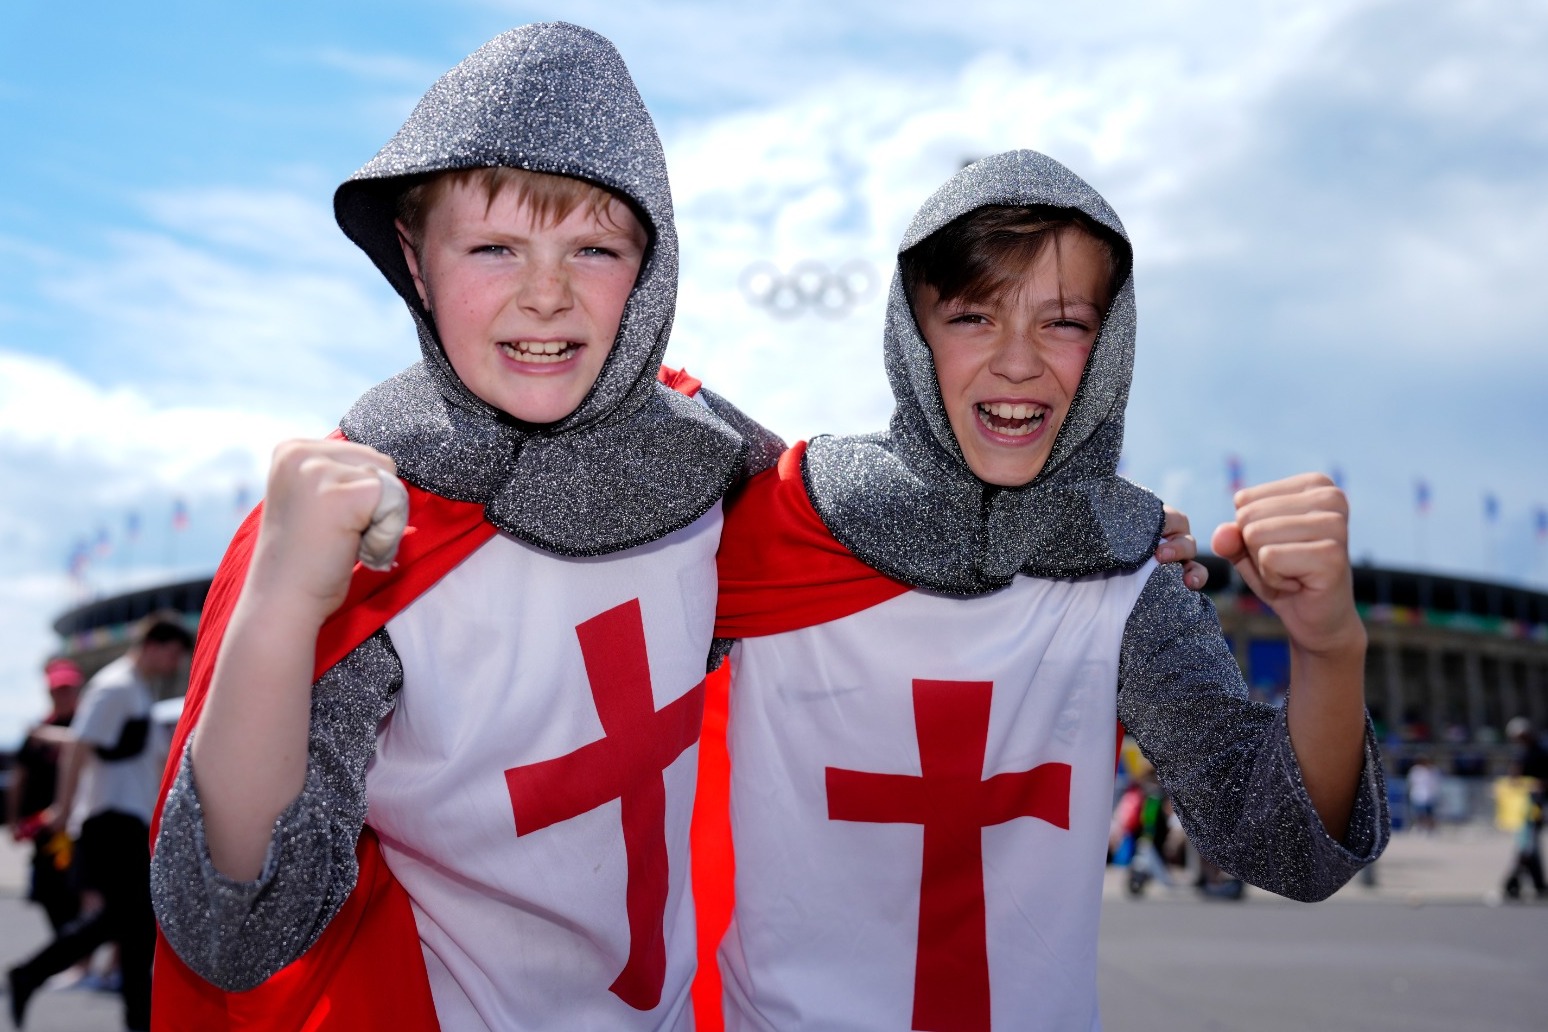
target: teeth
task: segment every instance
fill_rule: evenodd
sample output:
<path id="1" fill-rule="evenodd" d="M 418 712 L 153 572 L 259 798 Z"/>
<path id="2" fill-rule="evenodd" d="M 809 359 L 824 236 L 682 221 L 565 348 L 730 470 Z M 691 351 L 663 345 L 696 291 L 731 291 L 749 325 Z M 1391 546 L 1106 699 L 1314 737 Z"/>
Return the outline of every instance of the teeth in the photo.
<path id="1" fill-rule="evenodd" d="M 553 363 L 566 360 L 579 345 L 573 342 L 557 341 L 516 341 L 514 342 L 500 342 L 500 347 L 505 355 L 516 361 L 530 363 Z"/>
<path id="2" fill-rule="evenodd" d="M 981 422 L 996 433 L 1007 436 L 1023 436 L 1031 433 L 1041 426 L 1047 412 L 1045 408 L 1033 404 L 1019 403 L 983 403 L 976 406 Z"/>
<path id="3" fill-rule="evenodd" d="M 1021 420 L 1031 418 L 1042 411 L 1040 407 L 1032 404 L 1020 403 L 1002 403 L 983 403 L 978 407 L 988 414 L 999 418 Z"/>

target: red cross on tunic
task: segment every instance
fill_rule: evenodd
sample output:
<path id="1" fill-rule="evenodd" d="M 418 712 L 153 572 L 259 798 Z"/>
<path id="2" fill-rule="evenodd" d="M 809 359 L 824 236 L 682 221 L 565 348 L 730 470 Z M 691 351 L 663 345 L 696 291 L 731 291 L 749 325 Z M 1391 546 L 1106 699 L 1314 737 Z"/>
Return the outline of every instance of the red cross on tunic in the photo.
<path id="1" fill-rule="evenodd" d="M 982 778 L 988 737 L 992 682 L 915 680 L 912 687 L 922 776 L 825 769 L 830 820 L 923 824 L 924 842 L 912 1028 L 924 1032 L 973 1032 L 990 1029 L 990 995 L 981 829 L 1022 817 L 1037 818 L 1068 829 L 1071 766 L 1063 763 L 1044 763 L 1029 770 Z"/>
<path id="2" fill-rule="evenodd" d="M 519 837 L 588 812 L 612 800 L 620 800 L 627 867 L 626 902 L 630 941 L 628 959 L 610 990 L 631 1007 L 647 1011 L 659 1005 L 666 969 L 664 926 L 669 864 L 665 833 L 666 795 L 663 771 L 700 737 L 704 703 L 704 681 L 657 712 L 653 697 L 639 600 L 631 600 L 578 625 L 576 632 L 604 736 L 564 756 L 505 770 Z"/>

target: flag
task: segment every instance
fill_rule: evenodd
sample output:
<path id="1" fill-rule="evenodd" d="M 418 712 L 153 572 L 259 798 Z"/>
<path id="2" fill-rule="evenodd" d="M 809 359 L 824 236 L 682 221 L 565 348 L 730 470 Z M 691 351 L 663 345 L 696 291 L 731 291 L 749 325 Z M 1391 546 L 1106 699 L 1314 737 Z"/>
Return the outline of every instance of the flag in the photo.
<path id="1" fill-rule="evenodd" d="M 99 526 L 92 549 L 93 555 L 97 558 L 106 558 L 112 554 L 112 542 L 106 526 Z"/>
<path id="2" fill-rule="evenodd" d="M 72 549 L 68 558 L 67 566 L 70 574 L 77 581 L 83 580 L 90 560 L 91 550 L 89 543 L 84 539 L 78 539 Z"/>
<path id="3" fill-rule="evenodd" d="M 234 499 L 234 511 L 239 518 L 246 515 L 251 506 L 249 489 L 245 483 L 239 483 L 236 488 Z"/>
<path id="4" fill-rule="evenodd" d="M 1415 499 L 1417 512 L 1422 515 L 1429 512 L 1431 501 L 1430 488 L 1426 480 L 1420 479 L 1415 482 Z"/>
<path id="5" fill-rule="evenodd" d="M 185 531 L 189 524 L 189 516 L 186 504 L 182 498 L 176 498 L 173 503 L 171 522 L 172 530 L 179 532 Z"/>
<path id="6" fill-rule="evenodd" d="M 1334 466 L 1331 471 L 1330 475 L 1335 487 L 1344 490 L 1346 485 L 1346 478 L 1344 472 L 1340 466 Z"/>
<path id="7" fill-rule="evenodd" d="M 1233 495 L 1245 487 L 1243 468 L 1240 458 L 1234 454 L 1227 458 L 1227 466 L 1229 489 Z"/>
<path id="8" fill-rule="evenodd" d="M 135 542 L 139 539 L 141 526 L 140 514 L 136 511 L 131 511 L 126 515 L 125 526 L 125 532 L 126 540 L 131 543 Z"/>
<path id="9" fill-rule="evenodd" d="M 1535 518 L 1535 531 L 1536 535 L 1539 540 L 1548 540 L 1548 508 L 1540 507 L 1536 509 Z"/>
<path id="10" fill-rule="evenodd" d="M 1498 521 L 1499 513 L 1499 504 L 1497 496 L 1494 493 L 1490 492 L 1485 494 L 1483 499 L 1484 513 L 1486 521 L 1490 523 L 1494 523 Z"/>

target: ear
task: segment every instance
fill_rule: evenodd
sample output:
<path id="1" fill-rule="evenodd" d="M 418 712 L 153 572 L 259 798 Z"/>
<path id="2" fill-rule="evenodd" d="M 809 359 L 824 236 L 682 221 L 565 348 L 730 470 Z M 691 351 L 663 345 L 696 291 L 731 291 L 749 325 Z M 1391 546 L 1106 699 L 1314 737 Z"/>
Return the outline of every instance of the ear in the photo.
<path id="1" fill-rule="evenodd" d="M 419 297 L 428 312 L 431 308 L 428 289 L 421 273 L 419 257 L 408 232 L 401 220 L 395 220 L 395 226 L 400 244 Z"/>

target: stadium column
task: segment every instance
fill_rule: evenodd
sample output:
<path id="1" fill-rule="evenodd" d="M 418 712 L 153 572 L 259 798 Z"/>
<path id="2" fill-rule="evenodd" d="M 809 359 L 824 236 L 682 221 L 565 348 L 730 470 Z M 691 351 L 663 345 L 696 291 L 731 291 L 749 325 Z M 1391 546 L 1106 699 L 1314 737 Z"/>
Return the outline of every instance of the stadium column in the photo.
<path id="1" fill-rule="evenodd" d="M 1487 710 L 1480 657 L 1476 649 L 1470 648 L 1463 653 L 1464 672 L 1468 721 L 1471 741 L 1479 741 L 1479 733 L 1488 723 Z"/>
<path id="2" fill-rule="evenodd" d="M 1406 703 L 1404 696 L 1402 677 L 1402 659 L 1400 647 L 1393 637 L 1388 636 L 1381 646 L 1385 691 L 1385 702 L 1388 728 L 1395 734 L 1402 726 L 1406 717 Z"/>
<path id="3" fill-rule="evenodd" d="M 1433 741 L 1444 741 L 1444 735 L 1449 723 L 1449 711 L 1442 653 L 1439 645 L 1431 644 L 1427 650 L 1426 660 L 1427 688 L 1431 733 Z"/>

